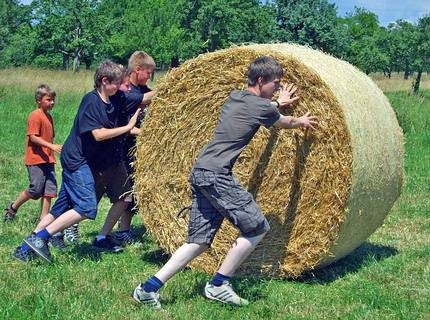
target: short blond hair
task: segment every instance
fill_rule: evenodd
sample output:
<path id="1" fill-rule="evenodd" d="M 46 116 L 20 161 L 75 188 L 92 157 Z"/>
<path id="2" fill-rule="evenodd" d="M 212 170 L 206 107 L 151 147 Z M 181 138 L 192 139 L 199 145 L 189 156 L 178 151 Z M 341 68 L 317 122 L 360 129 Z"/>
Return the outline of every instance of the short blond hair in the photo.
<path id="1" fill-rule="evenodd" d="M 35 91 L 35 98 L 36 102 L 41 100 L 44 96 L 48 96 L 53 99 L 55 99 L 56 95 L 56 92 L 49 87 L 48 85 L 42 84 L 38 86 Z"/>
<path id="2" fill-rule="evenodd" d="M 143 51 L 135 51 L 130 57 L 128 61 L 128 67 L 131 71 L 135 71 L 135 70 L 138 66 L 142 68 L 145 68 L 150 67 L 155 68 L 155 62 L 153 58 L 150 55 Z"/>

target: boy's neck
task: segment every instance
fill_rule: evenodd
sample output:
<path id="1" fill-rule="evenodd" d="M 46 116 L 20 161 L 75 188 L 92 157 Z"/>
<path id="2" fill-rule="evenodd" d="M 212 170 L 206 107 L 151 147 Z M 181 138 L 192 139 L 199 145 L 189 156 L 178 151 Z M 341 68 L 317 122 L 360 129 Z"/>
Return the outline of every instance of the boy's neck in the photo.
<path id="1" fill-rule="evenodd" d="M 261 92 L 258 86 L 252 86 L 254 87 L 249 86 L 246 90 L 258 96 L 261 96 Z"/>
<path id="2" fill-rule="evenodd" d="M 50 110 L 48 109 L 45 110 L 43 107 L 39 106 L 38 105 L 38 110 L 46 114 L 47 112 L 48 114 Z"/>
<path id="3" fill-rule="evenodd" d="M 132 74 L 131 72 L 130 79 L 130 83 L 137 87 L 139 86 L 137 79 L 137 74 L 133 72 Z"/>
<path id="4" fill-rule="evenodd" d="M 103 102 L 108 103 L 110 103 L 110 98 L 109 96 L 103 88 L 104 87 L 99 87 L 101 88 L 97 88 L 97 91 L 100 97 L 103 101 Z"/>

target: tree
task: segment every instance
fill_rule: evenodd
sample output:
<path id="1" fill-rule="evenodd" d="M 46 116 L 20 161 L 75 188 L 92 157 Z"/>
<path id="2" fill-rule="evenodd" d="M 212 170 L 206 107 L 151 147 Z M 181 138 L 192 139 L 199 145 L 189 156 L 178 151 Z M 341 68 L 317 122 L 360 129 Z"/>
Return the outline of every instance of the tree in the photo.
<path id="1" fill-rule="evenodd" d="M 417 74 L 413 84 L 413 93 L 418 95 L 422 74 L 424 70 L 429 67 L 430 61 L 430 14 L 419 19 L 417 27 L 417 40 L 414 52 L 414 66 L 417 70 Z"/>
<path id="2" fill-rule="evenodd" d="M 277 22 L 279 27 L 278 36 L 278 40 L 286 42 L 295 42 L 299 44 L 309 45 L 310 47 L 321 49 L 327 52 L 341 55 L 339 44 L 342 29 L 339 27 L 335 5 L 330 3 L 326 0 L 277 0 Z"/>
<path id="3" fill-rule="evenodd" d="M 31 63 L 32 47 L 34 43 L 33 32 L 30 23 L 31 18 L 30 15 L 31 8 L 29 6 L 20 4 L 17 0 L 4 0 L 0 2 L 0 66 L 7 66 L 9 65 L 18 66 Z"/>
<path id="4" fill-rule="evenodd" d="M 382 48 L 384 45 L 385 30 L 379 26 L 378 17 L 373 13 L 365 9 L 356 7 L 354 13 L 348 14 L 346 18 L 343 19 L 343 23 L 347 30 L 348 36 L 351 42 L 347 55 L 347 60 L 355 65 L 367 74 L 371 72 L 382 71 L 386 70 L 389 60 L 387 53 Z"/>
<path id="5" fill-rule="evenodd" d="M 88 62 L 86 63 L 90 65 L 97 53 L 97 46 L 104 41 L 103 19 L 97 10 L 98 0 L 77 0 L 73 1 L 65 0 L 37 0 L 33 2 L 33 13 L 34 27 L 37 33 L 37 37 L 40 41 L 36 49 L 36 53 L 43 56 L 56 55 L 61 54 L 63 58 L 63 68 L 67 69 L 69 64 L 69 57 L 73 58 L 73 71 L 78 73 L 83 55 Z"/>
<path id="6" fill-rule="evenodd" d="M 188 8 L 188 0 L 177 0 L 173 1 L 163 0 L 142 0 L 132 1 L 124 3 L 113 0 L 105 0 L 101 2 L 100 11 L 109 17 L 111 27 L 109 27 L 110 35 L 104 47 L 104 51 L 112 56 L 117 60 L 125 63 L 130 54 L 137 50 L 144 50 L 151 54 L 157 61 L 168 64 L 182 56 L 183 49 L 185 45 L 184 36 L 186 31 L 181 24 L 185 18 Z"/>
<path id="7" fill-rule="evenodd" d="M 412 71 L 413 54 L 416 41 L 417 41 L 416 36 L 417 36 L 416 27 L 409 22 L 403 20 L 399 20 L 393 23 L 388 26 L 388 30 L 390 34 L 390 51 L 389 53 L 391 65 L 398 71 L 404 71 L 404 79 L 408 79 Z"/>

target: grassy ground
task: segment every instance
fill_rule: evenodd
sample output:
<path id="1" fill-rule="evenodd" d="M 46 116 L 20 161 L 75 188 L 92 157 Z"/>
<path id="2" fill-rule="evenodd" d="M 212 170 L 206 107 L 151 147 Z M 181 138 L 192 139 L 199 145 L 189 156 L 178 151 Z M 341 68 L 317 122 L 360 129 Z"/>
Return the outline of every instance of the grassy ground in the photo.
<path id="1" fill-rule="evenodd" d="M 96 222 L 87 221 L 81 224 L 82 241 L 67 252 L 53 251 L 55 263 L 51 265 L 38 261 L 25 264 L 13 259 L 10 253 L 33 228 L 38 218 L 38 204 L 34 202 L 24 204 L 15 223 L 8 225 L 0 223 L 0 319 L 200 319 L 430 319 L 430 120 L 430 92 L 426 91 L 421 97 L 412 97 L 403 92 L 388 93 L 405 133 L 405 186 L 402 194 L 384 223 L 364 244 L 346 258 L 333 265 L 297 280 L 237 279 L 234 284 L 242 294 L 253 302 L 250 306 L 238 309 L 206 301 L 199 293 L 210 275 L 187 270 L 181 273 L 165 286 L 162 293 L 165 302 L 163 310 L 155 311 L 134 305 L 129 293 L 138 283 L 154 273 L 166 259 L 151 237 L 144 234 L 140 219 L 136 217 L 134 223 L 143 243 L 129 247 L 121 255 L 95 254 L 90 249 L 90 243 L 100 229 L 109 206 L 106 200 L 102 202 Z M 38 82 L 58 78 L 54 72 L 41 79 L 27 74 L 25 79 L 5 80 L 5 74 L 0 73 L 0 119 L 2 126 L 0 133 L 0 204 L 5 205 L 27 186 L 27 174 L 22 163 L 23 157 L 26 119 L 33 106 L 33 89 Z M 91 89 L 91 81 L 68 73 L 58 76 L 60 80 L 58 102 L 53 111 L 58 143 L 66 138 L 83 91 Z"/>

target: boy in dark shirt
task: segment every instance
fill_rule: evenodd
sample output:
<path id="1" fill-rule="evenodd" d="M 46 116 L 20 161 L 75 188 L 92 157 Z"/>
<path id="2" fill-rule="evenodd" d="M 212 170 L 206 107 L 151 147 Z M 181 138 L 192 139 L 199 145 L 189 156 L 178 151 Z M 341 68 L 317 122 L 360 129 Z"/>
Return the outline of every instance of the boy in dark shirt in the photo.
<path id="1" fill-rule="evenodd" d="M 23 244 L 15 250 L 14 256 L 25 261 L 33 257 L 33 252 L 50 262 L 51 256 L 47 244 L 52 235 L 68 227 L 85 219 L 92 219 L 96 217 L 98 200 L 105 191 L 110 198 L 115 201 L 108 215 L 120 216 L 123 212 L 117 212 L 125 209 L 124 201 L 118 198 L 128 188 L 125 184 L 126 178 L 125 168 L 121 169 L 120 163 L 119 137 L 133 129 L 140 111 L 137 107 L 141 101 L 134 104 L 127 104 L 124 93 L 118 91 L 124 72 L 124 68 L 110 61 L 104 61 L 97 69 L 95 73 L 95 89 L 84 96 L 82 100 L 71 131 L 63 146 L 61 154 L 62 174 L 62 185 L 56 202 L 47 216 L 40 221 L 34 232 L 25 239 Z M 130 108 L 125 111 L 133 115 L 128 123 L 122 126 L 118 125 L 120 115 L 126 106 Z M 125 178 L 117 179 L 123 181 L 124 185 L 112 185 L 112 171 L 120 174 Z M 99 173 L 105 173 L 110 170 L 108 177 L 99 177 Z M 110 229 L 116 222 L 109 220 Z"/>
<path id="2" fill-rule="evenodd" d="M 143 95 L 144 99 L 144 104 L 147 105 L 151 102 L 154 92 L 147 85 L 147 81 L 150 79 L 155 67 L 155 63 L 152 57 L 143 51 L 135 51 L 130 57 L 128 63 L 128 69 L 130 73 L 128 96 Z M 136 137 L 140 132 L 141 124 L 145 115 L 146 108 L 142 112 L 138 118 L 135 128 L 125 137 L 123 146 L 124 160 L 128 175 L 131 176 L 133 172 L 132 164 L 135 160 L 135 153 Z M 122 244 L 130 244 L 137 241 L 134 237 L 131 231 L 131 221 L 134 214 L 136 213 L 134 195 L 130 195 L 130 204 L 129 204 L 125 214 L 121 217 L 119 229 L 115 234 L 115 239 Z M 130 181 L 133 186 L 134 181 L 131 177 Z M 124 121 L 128 121 L 127 117 Z"/>
<path id="3" fill-rule="evenodd" d="M 187 242 L 179 248 L 162 268 L 145 282 L 135 288 L 132 294 L 133 299 L 156 308 L 161 308 L 158 291 L 165 283 L 191 261 L 209 248 L 224 218 L 226 218 L 239 229 L 241 233 L 226 256 L 218 271 L 210 282 L 205 285 L 204 294 L 206 298 L 237 306 L 246 305 L 248 301 L 238 296 L 229 281 L 237 269 L 269 230 L 269 224 L 250 193 L 243 188 L 232 174 L 232 167 L 244 148 L 251 140 L 262 124 L 268 128 L 272 126 L 289 129 L 302 127 L 311 128 L 317 123 L 317 119 L 308 113 L 301 117 L 282 116 L 276 107 L 287 107 L 299 98 L 294 96 L 297 87 L 291 85 L 280 90 L 279 100 L 271 102 L 273 95 L 280 87 L 280 82 L 283 72 L 282 67 L 272 58 L 263 56 L 254 60 L 248 70 L 248 88 L 244 90 L 234 90 L 224 105 L 212 139 L 201 152 L 190 175 L 192 195 L 192 205 L 189 222 Z"/>

